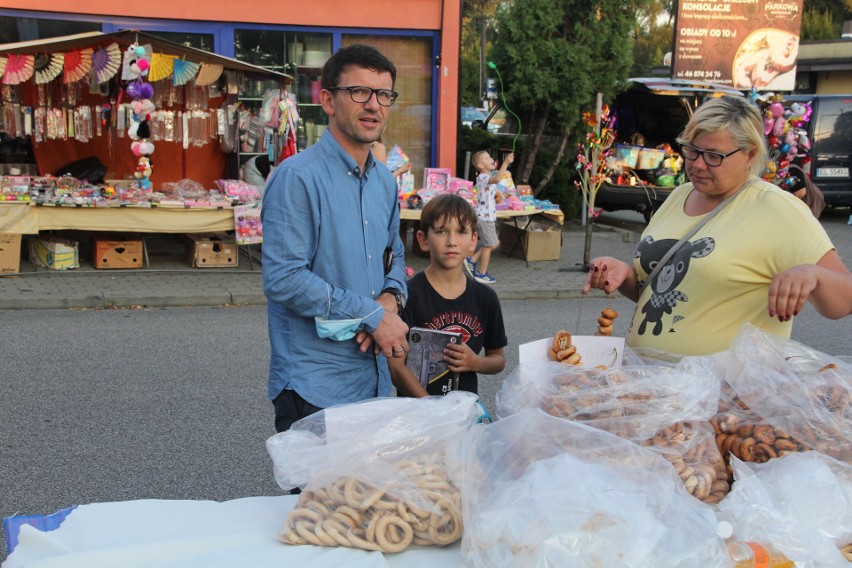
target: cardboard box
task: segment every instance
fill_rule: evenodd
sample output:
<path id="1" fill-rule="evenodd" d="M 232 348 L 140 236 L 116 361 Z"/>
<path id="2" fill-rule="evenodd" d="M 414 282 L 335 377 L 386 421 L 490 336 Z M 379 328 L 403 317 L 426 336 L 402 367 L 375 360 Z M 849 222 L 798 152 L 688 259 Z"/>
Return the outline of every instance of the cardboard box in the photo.
<path id="1" fill-rule="evenodd" d="M 21 247 L 21 242 L 22 238 L 21 234 L 11 233 L 0 233 L 0 274 L 12 274 L 19 273 L 20 269 Z"/>
<path id="2" fill-rule="evenodd" d="M 34 259 L 37 265 L 55 270 L 62 270 L 79 268 L 79 242 L 51 235 L 51 236 L 35 238 L 31 240 L 31 255 Z"/>
<path id="3" fill-rule="evenodd" d="M 216 267 L 238 267 L 238 248 L 234 238 L 224 233 L 215 234 L 209 234 L 187 235 L 186 253 L 187 259 L 191 266 L 199 268 Z"/>
<path id="4" fill-rule="evenodd" d="M 140 237 L 112 235 L 98 235 L 93 238 L 92 252 L 93 256 L 92 262 L 94 269 L 139 269 L 143 267 L 143 243 Z"/>
<path id="5" fill-rule="evenodd" d="M 557 260 L 561 259 L 562 237 L 562 232 L 559 228 L 552 225 L 534 220 L 529 223 L 524 231 L 525 222 L 519 221 L 519 228 L 512 223 L 503 223 L 500 228 L 500 236 L 501 250 L 506 253 L 528 261 Z"/>

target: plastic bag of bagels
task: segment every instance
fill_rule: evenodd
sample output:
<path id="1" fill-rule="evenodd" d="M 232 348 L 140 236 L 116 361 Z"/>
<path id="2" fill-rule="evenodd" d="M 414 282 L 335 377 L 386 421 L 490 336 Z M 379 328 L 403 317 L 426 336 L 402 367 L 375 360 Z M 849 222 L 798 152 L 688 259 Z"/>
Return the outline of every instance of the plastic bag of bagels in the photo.
<path id="1" fill-rule="evenodd" d="M 663 566 L 669 567 L 724 566 L 724 543 L 715 535 L 716 521 L 712 508 L 689 496 L 669 463 L 653 452 L 601 430 L 548 415 L 540 409 L 527 409 L 470 432 L 464 481 L 462 488 L 465 526 L 461 549 L 465 566 L 503 568 L 541 566 Z"/>
<path id="2" fill-rule="evenodd" d="M 549 414 L 595 427 L 654 450 L 672 463 L 690 494 L 708 503 L 715 503 L 722 499 L 729 489 L 725 466 L 707 422 L 715 414 L 719 393 L 719 381 L 713 373 L 708 372 L 702 360 L 686 360 L 675 366 L 635 366 L 603 371 L 571 367 L 555 362 L 521 366 L 505 380 L 497 399 L 497 414 L 502 418 L 528 408 L 540 408 Z"/>
<path id="3" fill-rule="evenodd" d="M 746 324 L 735 339 L 730 350 L 717 356 L 718 375 L 724 380 L 718 413 L 711 421 L 718 445 L 727 461 L 732 454 L 742 461 L 760 463 L 794 452 L 818 451 L 846 463 L 852 462 L 852 366 L 842 360 L 817 351 L 803 344 L 768 333 Z"/>
<path id="4" fill-rule="evenodd" d="M 442 397 L 377 399 L 329 408 L 296 422 L 291 429 L 267 439 L 267 449 L 273 461 L 275 479 L 283 489 L 302 488 L 297 504 L 284 521 L 280 537 L 286 544 L 309 544 L 333 547 L 341 546 L 391 553 L 400 552 L 412 545 L 443 546 L 459 540 L 463 528 L 458 476 L 460 469 L 455 445 L 482 415 L 482 409 L 473 393 L 457 391 Z"/>

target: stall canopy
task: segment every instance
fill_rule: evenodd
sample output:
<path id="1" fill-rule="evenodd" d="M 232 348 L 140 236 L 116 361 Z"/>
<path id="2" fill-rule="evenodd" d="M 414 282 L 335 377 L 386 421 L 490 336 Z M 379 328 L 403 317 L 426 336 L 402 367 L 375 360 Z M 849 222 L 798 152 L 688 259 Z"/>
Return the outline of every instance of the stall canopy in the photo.
<path id="1" fill-rule="evenodd" d="M 195 48 L 169 41 L 152 34 L 137 30 L 124 30 L 110 33 L 93 32 L 0 45 L 0 54 L 37 54 L 45 52 L 59 52 L 105 46 L 114 41 L 124 48 L 134 43 L 151 45 L 155 52 L 167 53 L 200 63 L 221 64 L 226 69 L 264 77 L 278 77 L 283 80 L 292 78 L 291 76 Z"/>
<path id="2" fill-rule="evenodd" d="M 34 155 L 40 174 L 49 174 L 76 160 L 97 155 L 111 172 L 120 176 L 131 176 L 137 165 L 137 158 L 130 149 L 131 141 L 118 126 L 118 103 L 130 101 L 125 92 L 128 82 L 121 80 L 121 70 L 111 79 L 100 94 L 89 89 L 87 77 L 80 81 L 76 97 L 61 73 L 49 82 L 37 81 L 31 70 L 30 77 L 17 83 L 4 75 L 3 82 L 4 95 L 2 105 L 19 104 L 21 109 L 49 108 L 69 111 L 76 105 L 87 105 L 98 112 L 103 128 L 102 134 L 83 141 L 71 136 L 42 136 L 32 133 Z M 0 61 L 7 62 L 21 55 L 44 56 L 76 54 L 89 48 L 95 52 L 118 45 L 123 53 L 132 45 L 150 46 L 150 53 L 167 55 L 181 61 L 199 65 L 220 66 L 227 81 L 263 80 L 281 84 L 293 80 L 289 75 L 166 40 L 152 34 L 137 30 L 124 30 L 110 33 L 93 32 L 0 45 Z M 188 144 L 164 139 L 156 142 L 156 152 L 150 156 L 155 168 L 151 179 L 155 187 L 164 182 L 190 178 L 212 188 L 214 180 L 226 175 L 226 155 L 216 140 L 203 144 Z M 223 89 L 206 92 L 207 111 L 213 112 L 235 102 L 237 85 L 228 84 Z M 188 109 L 189 96 L 186 91 L 170 102 L 173 110 L 184 111 Z M 158 90 L 173 83 L 170 78 L 153 83 Z"/>

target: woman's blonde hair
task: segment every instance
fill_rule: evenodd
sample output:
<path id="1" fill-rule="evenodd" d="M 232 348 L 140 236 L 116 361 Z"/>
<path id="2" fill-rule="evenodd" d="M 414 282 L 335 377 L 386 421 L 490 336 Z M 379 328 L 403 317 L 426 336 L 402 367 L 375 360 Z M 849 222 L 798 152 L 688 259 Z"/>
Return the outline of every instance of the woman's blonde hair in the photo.
<path id="1" fill-rule="evenodd" d="M 694 139 L 703 134 L 727 131 L 731 136 L 735 144 L 747 152 L 756 151 L 749 168 L 749 175 L 759 176 L 766 166 L 768 155 L 763 129 L 763 122 L 759 109 L 745 97 L 723 96 L 703 103 L 696 111 L 677 140 L 681 144 L 691 144 Z"/>

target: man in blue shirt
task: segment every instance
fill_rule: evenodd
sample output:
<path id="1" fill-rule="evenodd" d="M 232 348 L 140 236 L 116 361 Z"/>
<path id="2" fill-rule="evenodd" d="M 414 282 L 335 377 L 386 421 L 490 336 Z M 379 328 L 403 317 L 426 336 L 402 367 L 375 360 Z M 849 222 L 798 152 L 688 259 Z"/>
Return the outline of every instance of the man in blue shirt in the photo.
<path id="1" fill-rule="evenodd" d="M 395 65 L 373 47 L 355 44 L 341 49 L 328 60 L 322 71 L 320 102 L 330 124 L 318 143 L 281 163 L 270 177 L 263 200 L 262 217 L 264 231 L 263 264 L 264 289 L 268 300 L 268 327 L 271 349 L 268 395 L 275 408 L 276 431 L 285 431 L 297 420 L 329 406 L 390 395 L 391 382 L 385 357 L 406 357 L 408 326 L 397 316 L 406 298 L 404 250 L 400 235 L 396 182 L 388 170 L 374 160 L 369 147 L 380 137 L 397 94 L 393 90 L 396 74 Z"/>

